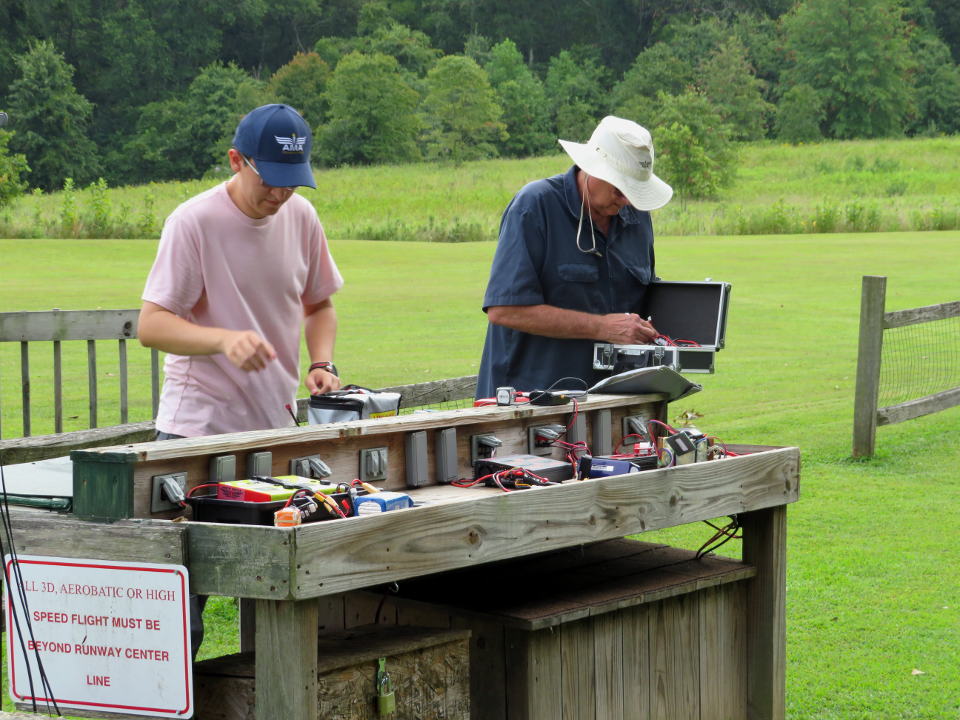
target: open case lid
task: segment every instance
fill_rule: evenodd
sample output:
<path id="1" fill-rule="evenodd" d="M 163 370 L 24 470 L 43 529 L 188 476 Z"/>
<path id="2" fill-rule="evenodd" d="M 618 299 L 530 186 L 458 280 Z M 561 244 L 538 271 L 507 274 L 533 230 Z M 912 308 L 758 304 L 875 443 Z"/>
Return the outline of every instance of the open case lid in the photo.
<path id="1" fill-rule="evenodd" d="M 709 281 L 699 282 L 655 281 L 648 286 L 640 316 L 652 318 L 652 322 L 659 332 L 674 339 L 691 340 L 703 346 L 712 346 L 719 350 L 724 346 L 728 304 L 731 287 L 730 283 Z"/>

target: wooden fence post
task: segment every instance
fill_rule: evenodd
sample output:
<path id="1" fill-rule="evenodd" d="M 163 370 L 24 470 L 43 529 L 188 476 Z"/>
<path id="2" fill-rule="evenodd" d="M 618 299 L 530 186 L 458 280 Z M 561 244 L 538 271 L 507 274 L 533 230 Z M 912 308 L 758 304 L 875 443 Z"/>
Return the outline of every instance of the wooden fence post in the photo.
<path id="1" fill-rule="evenodd" d="M 874 454 L 877 416 L 885 304 L 886 276 L 863 276 L 862 285 L 858 357 L 855 400 L 852 456 L 857 457 L 868 457 Z"/>

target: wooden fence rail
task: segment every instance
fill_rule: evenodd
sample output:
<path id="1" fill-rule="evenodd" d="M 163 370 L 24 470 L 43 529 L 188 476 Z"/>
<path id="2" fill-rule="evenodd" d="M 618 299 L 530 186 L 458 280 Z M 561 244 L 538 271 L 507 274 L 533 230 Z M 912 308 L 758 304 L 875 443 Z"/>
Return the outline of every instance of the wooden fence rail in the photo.
<path id="1" fill-rule="evenodd" d="M 0 342 L 16 342 L 20 344 L 20 366 L 22 437 L 32 436 L 32 386 L 30 368 L 31 343 L 52 343 L 53 367 L 54 432 L 63 433 L 63 372 L 62 343 L 66 341 L 82 341 L 86 343 L 88 400 L 88 428 L 97 428 L 99 423 L 99 391 L 96 341 L 116 340 L 118 344 L 119 410 L 119 424 L 128 423 L 128 376 L 127 341 L 136 339 L 139 310 L 118 310 L 19 312 L 0 313 Z M 152 409 L 155 414 L 159 398 L 159 353 L 153 349 L 151 356 Z"/>
<path id="2" fill-rule="evenodd" d="M 952 318 L 960 316 L 960 301 L 890 312 L 885 312 L 886 276 L 864 276 L 862 282 L 860 325 L 852 452 L 853 457 L 866 457 L 874 455 L 876 430 L 877 426 L 892 424 L 937 412 L 960 404 L 960 386 L 924 397 L 885 407 L 878 407 L 883 336 L 885 330 Z"/>
<path id="3" fill-rule="evenodd" d="M 128 423 L 129 400 L 126 341 L 137 338 L 138 310 L 53 311 L 44 312 L 22 312 L 0 313 L 0 342 L 20 343 L 20 377 L 23 425 L 22 437 L 0 440 L 0 464 L 18 464 L 67 455 L 74 450 L 150 440 L 154 434 L 154 421 Z M 87 343 L 87 364 L 89 407 L 89 429 L 63 433 L 62 352 L 61 343 L 66 341 L 83 341 Z M 54 424 L 55 434 L 35 436 L 31 434 L 33 383 L 30 370 L 31 343 L 52 343 L 53 363 Z M 98 428 L 98 401 L 97 356 L 95 344 L 99 340 L 116 340 L 118 344 L 120 408 L 118 424 Z M 383 389 L 402 393 L 404 407 L 424 406 L 461 400 L 473 397 L 477 379 L 475 375 Z M 158 351 L 151 350 L 151 375 L 152 417 L 156 414 L 160 388 L 160 364 Z M 307 399 L 298 401 L 298 418 L 305 422 Z M 46 388 L 51 384 L 48 377 L 39 386 Z"/>

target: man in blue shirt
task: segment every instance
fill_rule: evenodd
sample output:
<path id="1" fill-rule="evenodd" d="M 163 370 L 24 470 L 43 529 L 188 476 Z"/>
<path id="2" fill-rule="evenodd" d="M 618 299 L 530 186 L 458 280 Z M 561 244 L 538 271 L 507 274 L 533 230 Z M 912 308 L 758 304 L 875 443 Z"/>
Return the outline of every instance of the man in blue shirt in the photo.
<path id="1" fill-rule="evenodd" d="M 658 333 L 640 314 L 647 286 L 655 278 L 653 232 L 649 211 L 662 207 L 672 198 L 672 188 L 653 174 L 654 149 L 650 132 L 634 122 L 608 115 L 600 123 L 586 144 L 559 141 L 576 164 L 566 173 L 528 184 L 511 200 L 502 217 L 498 244 L 483 304 L 489 323 L 478 380 L 477 397 L 492 397 L 497 387 L 510 386 L 523 391 L 551 388 L 581 389 L 592 385 L 604 376 L 592 368 L 593 343 L 648 344 Z"/>

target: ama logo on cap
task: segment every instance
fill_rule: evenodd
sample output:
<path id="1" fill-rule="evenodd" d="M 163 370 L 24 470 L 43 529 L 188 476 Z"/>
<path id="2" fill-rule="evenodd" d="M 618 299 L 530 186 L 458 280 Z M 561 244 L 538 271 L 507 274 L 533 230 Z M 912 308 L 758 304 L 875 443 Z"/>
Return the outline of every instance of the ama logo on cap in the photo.
<path id="1" fill-rule="evenodd" d="M 295 132 L 289 137 L 279 136 L 275 136 L 277 143 L 282 146 L 280 150 L 284 153 L 302 153 L 304 150 L 304 144 L 306 141 L 306 137 L 297 136 Z"/>

